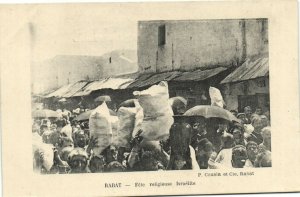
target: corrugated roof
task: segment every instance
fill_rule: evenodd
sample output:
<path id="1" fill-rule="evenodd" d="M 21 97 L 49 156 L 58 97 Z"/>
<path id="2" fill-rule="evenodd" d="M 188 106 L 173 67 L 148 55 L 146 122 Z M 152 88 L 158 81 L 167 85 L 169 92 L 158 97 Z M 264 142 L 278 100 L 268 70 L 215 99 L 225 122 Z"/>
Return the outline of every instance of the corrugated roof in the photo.
<path id="1" fill-rule="evenodd" d="M 149 78 L 153 75 L 155 74 L 151 73 L 147 73 L 149 74 L 145 74 L 141 75 L 134 81 L 129 85 L 126 87 L 129 88 L 139 87 L 139 84 L 143 81 Z"/>
<path id="2" fill-rule="evenodd" d="M 150 76 L 151 77 L 146 78 L 146 76 L 142 76 L 128 86 L 127 88 L 134 88 L 143 87 L 155 84 L 161 81 L 169 81 L 177 77 L 182 73 L 178 71 L 174 71 L 172 72 L 167 72 L 155 74 Z"/>
<path id="3" fill-rule="evenodd" d="M 123 89 L 127 87 L 132 81 L 133 83 L 133 79 L 129 78 L 109 78 L 101 80 L 97 81 L 94 81 L 88 84 L 82 89 L 71 96 L 85 96 L 90 94 L 91 92 L 102 89 Z"/>
<path id="4" fill-rule="evenodd" d="M 119 86 L 119 89 L 126 89 L 134 80 L 133 78 L 132 80 L 124 83 Z"/>
<path id="5" fill-rule="evenodd" d="M 101 89 L 111 89 L 115 90 L 116 89 L 120 89 L 120 86 L 125 83 L 133 82 L 134 80 L 135 79 L 127 78 L 110 78 L 108 79 L 102 83 L 96 86 L 94 90 L 93 91 Z"/>
<path id="6" fill-rule="evenodd" d="M 86 85 L 84 88 L 77 92 L 73 95 L 74 97 L 79 96 L 84 96 L 88 95 L 97 88 L 100 84 L 104 83 L 107 79 L 103 79 L 103 80 L 94 81 Z"/>
<path id="7" fill-rule="evenodd" d="M 79 91 L 88 84 L 88 82 L 84 82 L 81 81 L 77 82 L 66 91 L 61 97 L 63 97 L 67 98 L 72 97 L 75 93 Z"/>
<path id="8" fill-rule="evenodd" d="M 265 58 L 258 58 L 254 60 L 247 59 L 243 64 L 226 77 L 221 83 L 231 83 L 235 82 L 248 80 L 253 79 L 260 77 L 264 77 L 269 75 L 269 67 L 268 58 L 264 57 Z"/>
<path id="9" fill-rule="evenodd" d="M 218 68 L 203 70 L 197 70 L 189 72 L 184 72 L 180 75 L 182 76 L 177 77 L 171 81 L 201 81 L 209 78 L 215 75 L 216 75 L 221 72 L 227 70 L 227 68 L 223 67 L 216 67 Z"/>
<path id="10" fill-rule="evenodd" d="M 69 84 L 63 86 L 51 93 L 44 97 L 47 97 L 45 98 L 56 97 L 60 97 L 67 92 L 70 88 L 71 87 L 75 84 L 73 83 Z"/>

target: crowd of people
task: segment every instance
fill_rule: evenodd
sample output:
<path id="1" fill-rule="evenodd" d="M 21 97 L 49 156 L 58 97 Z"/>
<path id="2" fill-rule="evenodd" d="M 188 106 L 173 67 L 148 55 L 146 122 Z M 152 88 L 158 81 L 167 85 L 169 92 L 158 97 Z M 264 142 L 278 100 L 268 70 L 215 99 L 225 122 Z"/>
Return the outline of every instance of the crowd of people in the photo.
<path id="1" fill-rule="evenodd" d="M 241 114 L 233 110 L 229 111 L 240 121 L 236 122 L 231 122 L 219 119 L 187 118 L 178 122 L 176 119 L 170 131 L 170 138 L 159 142 L 159 144 L 144 141 L 141 135 L 142 130 L 130 139 L 130 147 L 119 147 L 113 144 L 109 146 L 98 155 L 93 154 L 93 149 L 98 142 L 98 139 L 90 135 L 88 120 L 80 121 L 76 121 L 75 117 L 85 110 L 78 109 L 69 111 L 65 109 L 57 111 L 62 115 L 58 118 L 54 118 L 34 119 L 32 129 L 34 141 L 33 148 L 33 162 L 34 170 L 43 174 L 86 173 L 111 172 L 140 171 L 175 170 L 225 169 L 226 168 L 248 168 L 271 167 L 272 163 L 271 152 L 271 136 L 270 117 L 269 112 L 263 113 L 262 109 L 257 107 L 253 113 L 251 107 L 247 106 Z M 186 102 L 173 102 L 172 108 L 175 115 L 182 116 L 186 110 Z M 171 134 L 175 129 L 179 129 L 183 134 L 185 130 L 191 131 L 191 135 L 183 136 Z M 48 148 L 42 149 L 40 144 L 36 145 L 37 141 Z M 35 149 L 35 145 L 40 147 Z"/>

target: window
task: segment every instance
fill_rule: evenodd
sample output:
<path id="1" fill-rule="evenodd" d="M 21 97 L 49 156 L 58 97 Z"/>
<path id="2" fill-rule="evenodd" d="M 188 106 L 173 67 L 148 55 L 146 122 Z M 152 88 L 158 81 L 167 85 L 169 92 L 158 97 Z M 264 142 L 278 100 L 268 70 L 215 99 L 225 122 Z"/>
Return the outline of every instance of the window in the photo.
<path id="1" fill-rule="evenodd" d="M 158 46 L 162 46 L 166 44 L 166 29 L 165 25 L 162 25 L 158 27 Z"/>

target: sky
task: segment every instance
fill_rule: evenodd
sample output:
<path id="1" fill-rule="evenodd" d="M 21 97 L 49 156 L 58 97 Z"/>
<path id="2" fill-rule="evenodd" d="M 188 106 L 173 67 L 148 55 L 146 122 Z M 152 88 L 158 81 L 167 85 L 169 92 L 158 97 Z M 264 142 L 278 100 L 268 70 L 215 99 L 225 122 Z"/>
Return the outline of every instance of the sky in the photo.
<path id="1" fill-rule="evenodd" d="M 31 46 L 33 53 L 32 57 L 34 61 L 42 60 L 50 58 L 56 55 L 94 55 L 99 56 L 110 51 L 120 49 L 129 49 L 137 50 L 137 30 L 138 21 L 157 20 L 173 20 L 200 19 L 196 16 L 190 14 L 199 11 L 197 7 L 191 2 L 185 4 L 173 3 L 171 10 L 164 4 L 155 4 L 147 3 L 146 7 L 143 3 L 120 3 L 116 3 L 64 4 L 37 4 L 28 8 L 30 14 L 28 26 L 31 26 Z"/>
<path id="2" fill-rule="evenodd" d="M 29 24 L 31 32 L 31 41 L 34 61 L 39 61 L 54 57 L 56 55 L 88 55 L 99 56 L 110 51 L 120 49 L 137 49 L 137 25 L 138 17 L 133 17 L 129 10 L 121 9 L 115 6 L 116 10 L 109 7 L 100 7 L 86 11 L 81 10 L 78 6 L 60 7 L 56 7 L 52 9 L 41 6 L 37 6 L 32 12 Z"/>

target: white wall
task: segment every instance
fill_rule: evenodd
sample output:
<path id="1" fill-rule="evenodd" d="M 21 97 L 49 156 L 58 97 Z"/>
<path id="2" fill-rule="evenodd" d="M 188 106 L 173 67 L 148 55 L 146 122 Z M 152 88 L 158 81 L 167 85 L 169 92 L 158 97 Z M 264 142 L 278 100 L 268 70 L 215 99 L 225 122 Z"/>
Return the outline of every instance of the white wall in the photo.
<path id="1" fill-rule="evenodd" d="M 173 70 L 173 69 L 190 70 L 202 67 L 212 67 L 220 65 L 225 66 L 237 65 L 242 60 L 243 46 L 243 31 L 242 20 L 201 20 L 197 21 L 141 21 L 138 25 L 138 63 L 140 72 L 159 72 Z M 262 20 L 245 20 L 246 56 L 251 56 L 267 52 L 268 48 L 267 34 L 267 25 L 264 21 L 264 29 Z M 160 25 L 166 25 L 166 44 L 163 46 L 158 46 L 158 29 Z"/>

